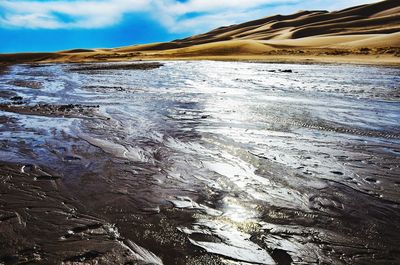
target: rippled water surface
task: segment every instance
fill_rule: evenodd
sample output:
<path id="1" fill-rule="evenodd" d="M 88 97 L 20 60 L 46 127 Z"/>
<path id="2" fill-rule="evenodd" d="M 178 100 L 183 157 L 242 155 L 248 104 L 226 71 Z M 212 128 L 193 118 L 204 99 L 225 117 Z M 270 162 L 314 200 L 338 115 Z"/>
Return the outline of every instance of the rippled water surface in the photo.
<path id="1" fill-rule="evenodd" d="M 100 68 L 96 70 L 69 64 L 12 66 L 0 79 L 0 264 L 192 264 L 400 264 L 400 69 L 367 66 L 275 64 L 203 61 L 199 62 L 166 62 L 161 66 L 148 69 Z"/>

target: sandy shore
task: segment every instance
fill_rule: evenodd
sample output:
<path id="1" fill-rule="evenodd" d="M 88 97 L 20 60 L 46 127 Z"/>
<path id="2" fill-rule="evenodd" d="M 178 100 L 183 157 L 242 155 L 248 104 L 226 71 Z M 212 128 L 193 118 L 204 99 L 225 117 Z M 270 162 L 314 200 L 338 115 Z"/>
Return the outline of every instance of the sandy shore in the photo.
<path id="1" fill-rule="evenodd" d="M 20 56 L 6 55 L 0 55 L 0 59 L 3 63 L 0 68 L 0 71 L 5 71 L 7 65 L 26 63 L 83 63 L 106 62 L 118 62 L 141 61 L 165 61 L 184 60 L 188 61 L 201 60 L 232 61 L 238 61 L 274 63 L 303 63 L 310 64 L 314 63 L 325 64 L 349 64 L 372 65 L 393 66 L 397 67 L 400 66 L 400 57 L 394 55 L 380 54 L 362 55 L 358 54 L 342 55 L 292 55 L 288 54 L 276 55 L 262 55 L 252 54 L 230 55 L 201 55 L 191 56 L 181 55 L 173 56 L 165 54 L 160 55 L 156 54 L 133 56 L 129 54 L 125 55 L 109 53 L 101 53 L 103 57 L 99 58 L 99 53 L 94 54 L 82 53 L 72 55 L 68 54 L 56 54 L 59 56 L 50 56 L 50 58 L 43 57 L 39 52 L 36 57 L 31 55 L 26 59 Z"/>
<path id="2" fill-rule="evenodd" d="M 238 61 L 274 63 L 303 63 L 334 64 L 352 64 L 371 65 L 375 65 L 400 66 L 400 57 L 390 56 L 369 55 L 365 56 L 358 55 L 342 56 L 306 56 L 284 55 L 277 56 L 249 55 L 241 55 L 239 56 L 204 56 L 190 57 L 164 58 L 160 58 L 154 57 L 149 60 L 205 60 L 228 61 Z M 142 58 L 145 59 L 150 59 L 148 58 Z"/>

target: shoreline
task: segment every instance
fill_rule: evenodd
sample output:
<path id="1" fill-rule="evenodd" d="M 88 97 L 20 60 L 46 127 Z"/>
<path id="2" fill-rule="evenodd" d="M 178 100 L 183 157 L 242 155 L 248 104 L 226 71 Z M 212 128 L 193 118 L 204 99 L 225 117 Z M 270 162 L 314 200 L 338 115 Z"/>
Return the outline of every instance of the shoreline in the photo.
<path id="1" fill-rule="evenodd" d="M 400 57 L 393 55 L 361 55 L 357 54 L 343 55 L 267 55 L 248 54 L 228 55 L 196 55 L 192 56 L 188 55 L 152 54 L 147 54 L 130 56 L 130 54 L 121 54 L 84 52 L 84 53 L 67 54 L 63 53 L 38 53 L 20 54 L 0 54 L 0 70 L 4 71 L 7 66 L 19 64 L 62 63 L 93 63 L 116 62 L 154 61 L 200 61 L 209 60 L 213 61 L 244 62 L 271 63 L 304 64 L 340 64 L 382 66 L 400 68 Z M 95 58 L 100 55 L 105 58 Z"/>
<path id="2" fill-rule="evenodd" d="M 394 67 L 400 67 L 400 57 L 388 56 L 379 62 L 375 60 L 379 58 L 365 58 L 360 56 L 356 56 L 355 58 L 332 56 L 263 56 L 207 56 L 191 57 L 161 58 L 155 58 L 150 60 L 171 61 L 175 60 L 178 61 L 197 61 L 208 60 L 212 61 L 243 62 L 266 63 L 296 64 L 330 64 L 363 65 L 379 66 Z"/>

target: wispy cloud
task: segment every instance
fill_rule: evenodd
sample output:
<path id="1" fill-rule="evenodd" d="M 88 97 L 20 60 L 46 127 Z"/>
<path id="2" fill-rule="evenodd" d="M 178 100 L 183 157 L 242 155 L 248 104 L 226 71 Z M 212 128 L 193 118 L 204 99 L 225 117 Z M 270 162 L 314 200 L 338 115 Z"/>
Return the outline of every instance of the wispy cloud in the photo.
<path id="1" fill-rule="evenodd" d="M 168 0 L 75 0 L 68 1 L 64 0 L 59 1 L 53 0 L 35 0 L 31 1 L 25 0 L 1 0 L 0 5 L 0 27 L 7 28 L 58 29 L 85 28 L 100 28 L 112 26 L 120 23 L 124 16 L 136 13 L 140 13 L 157 21 L 171 32 L 182 32 L 195 33 L 218 26 L 231 24 L 253 19 L 277 13 L 290 13 L 302 9 L 336 9 L 363 3 L 376 2 L 372 0 L 337 0 L 333 2 L 328 0 L 237 0 L 190 0 L 186 1 Z"/>
<path id="2" fill-rule="evenodd" d="M 55 1 L 14 1 L 6 0 L 0 2 L 0 8 L 3 9 L 0 19 L 0 25 L 4 27 L 42 28 L 47 29 L 70 28 L 98 28 L 105 27 L 119 23 L 123 15 L 128 13 L 137 12 L 147 9 L 150 5 L 150 0 L 109 0 L 95 1 L 91 0 Z"/>

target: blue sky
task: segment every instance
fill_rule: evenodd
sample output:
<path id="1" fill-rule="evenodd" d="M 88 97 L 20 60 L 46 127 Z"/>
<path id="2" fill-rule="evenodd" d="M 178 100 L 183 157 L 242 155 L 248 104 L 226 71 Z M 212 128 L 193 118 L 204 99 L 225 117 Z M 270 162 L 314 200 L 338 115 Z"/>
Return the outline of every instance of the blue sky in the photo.
<path id="1" fill-rule="evenodd" d="M 136 44 L 172 40 L 207 31 L 220 26 L 238 23 L 276 14 L 288 14 L 302 10 L 335 10 L 360 4 L 377 2 L 372 0 L 226 0 L 65 0 L 0 0 L 0 53 L 39 51 L 54 51 L 75 48 L 82 48 L 115 47 Z"/>

